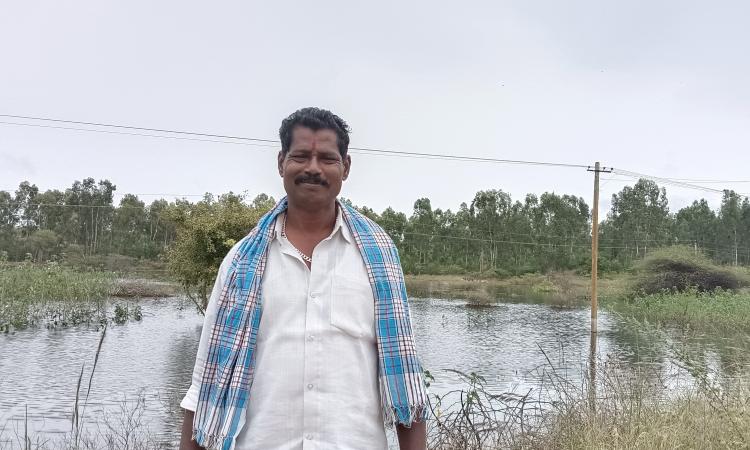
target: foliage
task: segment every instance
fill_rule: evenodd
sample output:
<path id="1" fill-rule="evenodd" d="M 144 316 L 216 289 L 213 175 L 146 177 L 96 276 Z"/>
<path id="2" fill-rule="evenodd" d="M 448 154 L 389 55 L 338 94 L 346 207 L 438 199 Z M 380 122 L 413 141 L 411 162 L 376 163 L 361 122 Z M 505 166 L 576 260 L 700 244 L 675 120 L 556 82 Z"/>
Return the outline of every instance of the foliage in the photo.
<path id="1" fill-rule="evenodd" d="M 653 294 L 665 291 L 682 292 L 693 289 L 699 292 L 709 292 L 719 289 L 737 289 L 747 283 L 746 279 L 736 272 L 716 265 L 703 255 L 687 247 L 675 246 L 654 251 L 635 266 L 636 277 L 633 288 L 634 292 L 638 294 Z"/>
<path id="2" fill-rule="evenodd" d="M 30 259 L 38 263 L 61 258 L 67 247 L 73 245 L 77 246 L 85 257 L 100 254 L 118 253 L 141 258 L 156 258 L 171 241 L 174 235 L 174 226 L 166 220 L 163 213 L 169 204 L 164 200 L 157 200 L 147 206 L 135 196 L 130 194 L 124 196 L 118 208 L 113 203 L 116 186 L 108 180 L 95 181 L 92 177 L 76 181 L 66 191 L 50 190 L 41 193 L 36 185 L 23 181 L 13 195 L 7 192 L 0 192 L 0 249 L 8 253 L 8 259 L 15 261 Z"/>
<path id="3" fill-rule="evenodd" d="M 105 317 L 105 299 L 109 297 L 114 288 L 114 277 L 110 274 L 98 272 L 85 272 L 68 269 L 55 264 L 40 266 L 29 264 L 0 264 L 0 329 L 6 329 L 11 326 L 22 327 L 40 323 L 46 323 L 53 326 L 62 326 L 95 321 Z"/>
<path id="4" fill-rule="evenodd" d="M 663 292 L 655 294 L 639 296 L 626 300 L 611 302 L 607 307 L 623 315 L 654 323 L 689 327 L 693 329 L 750 332 L 750 293 L 719 290 L 712 292 L 700 292 L 693 288 L 679 293 L 673 293 Z"/>
<path id="5" fill-rule="evenodd" d="M 170 270 L 183 286 L 188 294 L 198 296 L 197 303 L 199 309 L 204 310 L 221 262 L 232 247 L 253 228 L 263 214 L 275 204 L 274 200 L 264 195 L 257 196 L 250 206 L 243 202 L 243 197 L 229 193 L 221 196 L 216 200 L 207 195 L 202 201 L 194 205 L 178 204 L 168 209 L 168 217 L 176 224 L 177 236 L 168 253 Z"/>
<path id="6" fill-rule="evenodd" d="M 693 376 L 695 387 L 668 394 L 664 388 L 675 381 L 666 379 L 655 366 L 626 367 L 615 359 L 594 357 L 587 365 L 582 384 L 569 380 L 567 369 L 555 367 L 550 361 L 538 369 L 532 378 L 540 380 L 523 390 L 515 388 L 505 392 L 493 392 L 484 377 L 474 373 L 449 372 L 457 374 L 461 382 L 460 387 L 441 395 L 431 394 L 431 416 L 428 448 L 437 450 L 470 449 L 670 449 L 674 448 L 699 449 L 747 448 L 750 438 L 750 393 L 742 382 L 720 379 L 716 373 L 697 367 L 693 361 L 685 361 L 686 368 Z M 427 381 L 434 382 L 433 375 L 427 372 Z"/>
<path id="7" fill-rule="evenodd" d="M 124 258 L 115 270 L 122 270 L 127 265 L 142 265 L 144 261 L 164 261 L 168 255 L 190 257 L 192 253 L 185 251 L 185 240 L 194 240 L 194 269 L 177 271 L 184 277 L 197 276 L 194 282 L 189 282 L 191 289 L 203 292 L 215 274 L 208 275 L 229 247 L 221 242 L 240 239 L 246 231 L 243 227 L 253 222 L 274 203 L 263 193 L 248 205 L 241 200 L 235 202 L 254 212 L 246 220 L 227 215 L 230 224 L 220 225 L 215 217 L 197 218 L 215 213 L 210 205 L 221 202 L 210 194 L 196 203 L 183 199 L 168 201 L 160 198 L 148 204 L 133 194 L 125 194 L 117 205 L 113 204 L 115 185 L 109 181 L 86 178 L 72 184 L 68 189 L 42 191 L 28 181 L 22 182 L 14 193 L 0 191 L 0 257 L 10 261 L 59 261 L 79 267 L 110 267 L 109 260 Z M 411 212 L 406 213 L 387 208 L 380 213 L 366 206 L 358 207 L 359 211 L 379 223 L 393 238 L 399 249 L 404 270 L 411 274 L 449 274 L 493 278 L 571 270 L 589 274 L 591 258 L 590 208 L 581 197 L 547 192 L 515 199 L 501 189 L 482 190 L 455 210 L 436 208 L 429 198 L 417 198 Z M 665 190 L 652 181 L 641 180 L 613 195 L 611 208 L 600 228 L 600 272 L 623 272 L 656 249 L 676 245 L 686 245 L 706 254 L 715 262 L 736 265 L 750 265 L 750 201 L 732 191 L 725 191 L 720 208 L 714 212 L 703 198 L 673 214 L 668 207 Z M 183 258 L 175 265 L 185 268 L 189 262 Z M 177 244 L 178 227 L 182 236 Z"/>

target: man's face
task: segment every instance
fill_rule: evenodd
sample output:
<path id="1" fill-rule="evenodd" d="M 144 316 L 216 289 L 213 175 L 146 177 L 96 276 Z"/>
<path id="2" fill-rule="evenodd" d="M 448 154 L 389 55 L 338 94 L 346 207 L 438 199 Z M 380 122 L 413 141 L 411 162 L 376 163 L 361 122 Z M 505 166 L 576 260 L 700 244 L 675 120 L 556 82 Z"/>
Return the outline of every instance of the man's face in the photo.
<path id="1" fill-rule="evenodd" d="M 339 152 L 337 144 L 337 137 L 334 131 L 325 129 L 315 131 L 302 126 L 296 126 L 292 132 L 292 140 L 289 150 L 285 155 L 280 152 L 278 156 L 278 170 L 283 179 L 284 187 L 291 202 L 308 207 L 323 207 L 332 203 L 341 190 L 342 182 L 347 178 L 351 164 L 349 156 L 342 158 Z"/>

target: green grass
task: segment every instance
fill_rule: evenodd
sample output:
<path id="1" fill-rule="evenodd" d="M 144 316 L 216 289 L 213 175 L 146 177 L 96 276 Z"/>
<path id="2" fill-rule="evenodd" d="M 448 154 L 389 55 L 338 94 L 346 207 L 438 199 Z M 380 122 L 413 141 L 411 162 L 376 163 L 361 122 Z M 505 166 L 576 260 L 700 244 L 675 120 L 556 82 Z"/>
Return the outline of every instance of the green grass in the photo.
<path id="1" fill-rule="evenodd" d="M 624 316 L 659 324 L 672 325 L 697 329 L 724 331 L 739 331 L 746 332 L 750 331 L 750 292 L 744 291 L 733 292 L 729 291 L 700 292 L 695 289 L 690 289 L 684 292 L 675 293 L 665 292 L 656 294 L 637 296 L 631 299 L 609 301 L 604 304 L 607 308 Z"/>
<path id="2" fill-rule="evenodd" d="M 0 329 L 7 330 L 11 327 L 20 328 L 42 323 L 63 326 L 100 320 L 105 317 L 105 301 L 115 290 L 115 278 L 111 273 L 80 271 L 61 267 L 56 265 L 2 264 L 0 268 Z"/>

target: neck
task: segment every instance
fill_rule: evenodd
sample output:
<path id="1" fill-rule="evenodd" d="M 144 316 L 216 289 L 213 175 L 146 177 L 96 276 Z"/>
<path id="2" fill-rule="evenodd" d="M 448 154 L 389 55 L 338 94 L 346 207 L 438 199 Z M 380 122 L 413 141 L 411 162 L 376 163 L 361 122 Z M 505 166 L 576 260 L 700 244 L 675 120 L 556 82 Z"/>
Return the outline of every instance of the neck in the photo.
<path id="1" fill-rule="evenodd" d="M 307 234 L 329 234 L 333 229 L 336 219 L 336 201 L 324 207 L 304 208 L 289 201 L 287 209 L 286 228 Z"/>

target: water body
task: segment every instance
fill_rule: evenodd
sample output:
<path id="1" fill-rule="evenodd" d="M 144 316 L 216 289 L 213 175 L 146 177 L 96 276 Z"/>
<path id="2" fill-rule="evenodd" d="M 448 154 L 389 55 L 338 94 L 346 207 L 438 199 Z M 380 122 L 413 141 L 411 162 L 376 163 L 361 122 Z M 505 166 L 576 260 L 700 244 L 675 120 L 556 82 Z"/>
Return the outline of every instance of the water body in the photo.
<path id="1" fill-rule="evenodd" d="M 513 391 L 525 393 L 536 386 L 543 370 L 551 364 L 574 383 L 581 381 L 589 355 L 589 310 L 585 307 L 561 307 L 539 303 L 515 302 L 478 306 L 456 300 L 412 299 L 413 324 L 423 365 L 436 377 L 430 392 L 440 394 L 462 386 L 459 376 L 448 369 L 479 373 L 484 376 L 490 389 L 498 392 Z M 143 300 L 139 302 L 143 312 L 142 321 L 108 326 L 83 418 L 84 423 L 106 429 L 107 422 L 116 427 L 123 410 L 133 410 L 140 401 L 139 417 L 155 440 L 169 448 L 176 445 L 182 414 L 179 403 L 189 384 L 203 319 L 188 302 L 176 298 Z M 9 436 L 22 435 L 26 410 L 31 434 L 52 440 L 63 438 L 70 430 L 77 382 L 84 364 L 83 387 L 87 385 L 101 331 L 93 326 L 79 326 L 62 330 L 30 329 L 0 336 L 0 428 L 7 448 Z M 668 378 L 675 388 L 692 380 L 675 360 L 674 344 L 701 348 L 700 356 L 709 364 L 725 372 L 740 370 L 749 363 L 741 358 L 747 352 L 722 338 L 674 332 L 656 339 L 623 320 L 601 312 L 597 350 L 600 358 L 613 358 L 627 366 L 651 365 Z"/>

